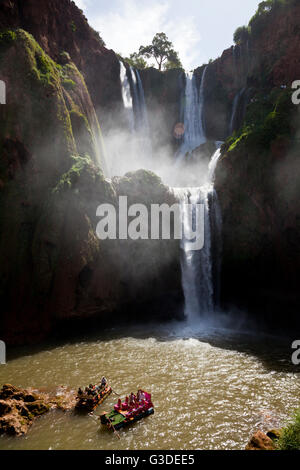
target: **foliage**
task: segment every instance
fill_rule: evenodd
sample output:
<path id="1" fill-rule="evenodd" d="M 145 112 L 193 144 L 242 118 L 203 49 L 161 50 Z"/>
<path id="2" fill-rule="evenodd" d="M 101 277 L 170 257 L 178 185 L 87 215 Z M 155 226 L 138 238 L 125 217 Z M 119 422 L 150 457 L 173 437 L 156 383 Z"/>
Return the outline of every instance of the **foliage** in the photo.
<path id="1" fill-rule="evenodd" d="M 226 142 L 225 147 L 229 152 L 234 150 L 241 142 L 245 142 L 247 146 L 261 152 L 266 151 L 270 148 L 272 141 L 281 136 L 287 137 L 291 135 L 293 114 L 295 110 L 291 100 L 291 90 L 287 89 L 283 90 L 279 89 L 274 89 L 268 96 L 263 92 L 255 96 L 248 107 L 244 125 L 241 129 L 233 134 Z"/>
<path id="2" fill-rule="evenodd" d="M 177 61 L 173 61 L 170 60 L 164 65 L 164 69 L 165 71 L 175 69 L 182 68 L 182 66 L 181 62 L 176 60 Z"/>
<path id="3" fill-rule="evenodd" d="M 78 181 L 83 172 L 88 171 L 90 167 L 94 168 L 91 160 L 89 156 L 85 155 L 84 157 L 76 156 L 71 156 L 73 163 L 69 171 L 62 175 L 62 176 L 56 187 L 54 188 L 53 193 L 59 193 L 65 190 L 72 188 L 74 184 Z"/>
<path id="4" fill-rule="evenodd" d="M 16 40 L 16 34 L 15 32 L 10 30 L 7 30 L 0 33 L 0 47 L 3 46 L 9 45 Z"/>
<path id="5" fill-rule="evenodd" d="M 138 56 L 140 55 L 136 53 L 132 53 L 129 58 L 128 58 L 123 59 L 131 66 L 136 69 L 145 69 L 147 66 L 147 62 L 142 58 L 144 57 Z"/>
<path id="6" fill-rule="evenodd" d="M 277 446 L 279 450 L 284 450 L 289 451 L 300 450 L 300 409 L 298 409 L 294 416 L 293 422 L 287 425 L 283 430 L 282 434 L 277 442 Z"/>
<path id="7" fill-rule="evenodd" d="M 77 30 L 77 27 L 74 21 L 72 21 L 70 25 L 73 32 L 74 34 Z"/>
<path id="8" fill-rule="evenodd" d="M 259 34 L 264 31 L 265 23 L 270 14 L 281 9 L 292 6 L 298 4 L 298 0 L 265 0 L 259 3 L 258 8 L 255 14 L 251 19 L 248 26 L 242 26 L 237 29 L 234 34 L 234 40 L 235 44 L 242 44 L 246 42 L 251 36 L 251 34 Z"/>
<path id="9" fill-rule="evenodd" d="M 75 88 L 76 87 L 76 83 L 71 79 L 66 79 L 68 78 L 64 79 L 62 83 L 64 88 L 67 90 L 71 90 Z"/>
<path id="10" fill-rule="evenodd" d="M 141 46 L 139 50 L 139 56 L 147 58 L 147 59 L 154 58 L 157 64 L 160 71 L 164 68 L 164 69 L 177 68 L 183 68 L 177 52 L 174 50 L 173 45 L 168 39 L 165 33 L 157 33 L 154 37 L 151 44 L 147 46 Z"/>
<path id="11" fill-rule="evenodd" d="M 298 0 L 266 0 L 259 3 L 258 8 L 254 16 L 250 20 L 249 24 L 256 33 L 262 32 L 264 26 L 264 22 L 270 13 L 277 11 L 285 7 L 296 5 L 298 2 Z"/>
<path id="12" fill-rule="evenodd" d="M 250 36 L 251 32 L 251 27 L 243 26 L 242 26 L 238 28 L 237 29 L 234 34 L 234 40 L 235 44 L 242 44 L 247 42 Z"/>

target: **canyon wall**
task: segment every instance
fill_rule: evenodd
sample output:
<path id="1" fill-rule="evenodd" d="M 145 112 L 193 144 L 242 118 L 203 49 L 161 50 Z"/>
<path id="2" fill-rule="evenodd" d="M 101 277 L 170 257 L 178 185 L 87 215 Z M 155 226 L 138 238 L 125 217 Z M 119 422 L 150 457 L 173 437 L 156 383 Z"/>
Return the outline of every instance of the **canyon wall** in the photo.
<path id="1" fill-rule="evenodd" d="M 294 328 L 299 322 L 298 314 L 300 303 L 298 280 L 300 261 L 298 246 L 300 241 L 300 227 L 299 190 L 300 168 L 299 163 L 300 109 L 292 103 L 291 83 L 300 77 L 300 64 L 299 55 L 300 33 L 299 27 L 300 3 L 290 1 L 287 6 L 264 15 L 260 24 L 254 22 L 248 44 L 225 52 L 219 60 L 211 66 L 229 97 L 234 95 L 242 86 L 251 89 L 251 97 L 233 136 L 228 139 L 222 148 L 222 156 L 216 172 L 216 185 L 223 213 L 223 259 L 222 292 L 223 306 L 230 308 L 234 305 L 251 311 L 258 322 L 278 327 L 282 330 Z M 237 75 L 232 73 L 234 64 L 240 64 Z"/>
<path id="2" fill-rule="evenodd" d="M 122 103 L 119 75 L 120 70 L 117 56 L 113 51 L 106 48 L 99 34 L 91 28 L 81 10 L 70 0 L 28 0 L 24 1 L 12 0 L 2 0 L 0 7 L 0 30 L 21 28 L 31 33 L 42 48 L 55 62 L 60 62 L 62 53 L 68 53 L 77 67 L 83 74 L 96 111 L 104 132 L 109 128 L 113 119 L 121 109 Z"/>
<path id="3" fill-rule="evenodd" d="M 0 10 L 0 77 L 7 85 L 7 105 L 0 107 L 0 201 L 1 221 L 0 244 L 0 300 L 1 304 L 0 337 L 9 344 L 21 344 L 41 340 L 62 323 L 79 320 L 86 325 L 96 318 L 98 325 L 154 319 L 173 318 L 182 301 L 180 277 L 179 241 L 169 244 L 159 241 L 146 243 L 134 242 L 100 241 L 96 236 L 96 208 L 104 202 L 118 206 L 118 195 L 130 195 L 135 191 L 135 203 L 142 201 L 146 194 L 147 203 L 175 203 L 174 197 L 155 175 L 143 171 L 127 175 L 122 179 L 111 182 L 104 178 L 105 160 L 98 115 L 109 130 L 114 113 L 122 106 L 119 63 L 114 53 L 105 49 L 73 2 L 68 1 L 34 2 L 2 2 Z"/>
<path id="4" fill-rule="evenodd" d="M 255 18 L 251 21 L 251 33 L 236 45 L 224 51 L 220 58 L 208 64 L 205 88 L 205 109 L 204 114 L 207 136 L 210 140 L 225 140 L 230 134 L 230 121 L 235 97 L 241 93 L 234 130 L 238 129 L 241 125 L 245 116 L 246 107 L 257 90 L 269 90 L 275 87 L 286 86 L 290 87 L 293 81 L 299 79 L 300 75 L 299 43 L 300 39 L 300 3 L 295 0 L 288 0 L 284 6 L 274 8 L 270 11 Z M 200 75 L 203 70 L 203 66 L 197 70 Z"/>
<path id="5" fill-rule="evenodd" d="M 0 107 L 0 201 L 1 221 L 0 244 L 0 300 L 1 304 L 0 337 L 13 345 L 43 339 L 57 324 L 74 319 L 89 322 L 95 317 L 100 325 L 122 321 L 173 318 L 183 312 L 179 242 L 99 241 L 95 233 L 97 223 L 96 208 L 101 203 L 117 204 L 119 195 L 126 195 L 135 203 L 174 203 L 174 198 L 167 187 L 151 172 L 141 171 L 108 181 L 105 177 L 105 158 L 100 125 L 105 134 L 116 127 L 123 108 L 119 61 L 114 52 L 106 49 L 100 37 L 88 24 L 81 11 L 70 0 L 3 0 L 0 5 L 0 80 L 7 82 L 7 105 Z M 299 213 L 299 111 L 291 102 L 290 84 L 300 77 L 299 45 L 300 41 L 300 4 L 291 0 L 283 10 L 275 10 L 253 22 L 251 35 L 239 44 L 225 51 L 220 58 L 208 65 L 206 77 L 204 118 L 207 137 L 211 140 L 225 140 L 233 130 L 237 131 L 224 144 L 216 176 L 216 185 L 223 214 L 222 305 L 228 309 L 233 305 L 251 310 L 259 320 L 281 323 L 283 310 L 298 322 L 296 313 L 300 305 L 297 280 L 300 265 L 298 245 L 300 240 Z M 150 118 L 150 128 L 156 158 L 160 159 L 160 152 L 174 152 L 178 145 L 173 133 L 176 123 L 182 121 L 183 78 L 181 69 L 162 73 L 152 68 L 141 71 Z M 240 94 L 232 130 L 229 129 L 235 97 Z M 196 72 L 200 81 L 204 69 L 203 65 Z"/>
<path id="6" fill-rule="evenodd" d="M 184 79 L 184 71 L 180 69 L 175 69 L 163 72 L 153 68 L 148 68 L 140 72 L 143 83 L 149 116 L 150 131 L 152 137 L 152 141 L 158 160 L 161 154 L 167 153 L 171 155 L 175 153 L 178 147 L 178 140 L 175 139 L 174 130 L 176 124 L 183 121 L 182 110 L 183 110 L 182 101 L 184 97 L 184 90 L 185 86 Z"/>

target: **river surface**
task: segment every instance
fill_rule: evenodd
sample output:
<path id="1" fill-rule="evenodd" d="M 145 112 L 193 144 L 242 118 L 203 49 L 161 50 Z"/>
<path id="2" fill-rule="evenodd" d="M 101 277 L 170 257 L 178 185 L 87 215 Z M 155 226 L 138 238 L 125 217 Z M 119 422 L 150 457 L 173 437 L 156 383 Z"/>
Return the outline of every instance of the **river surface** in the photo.
<path id="1" fill-rule="evenodd" d="M 23 349 L 9 357 L 7 365 L 0 367 L 0 384 L 11 383 L 17 386 L 44 388 L 51 390 L 56 386 L 65 385 L 72 388 L 98 382 L 104 374 L 115 390 L 124 397 L 132 391 L 142 388 L 152 393 L 156 413 L 120 433 L 120 440 L 114 435 L 99 426 L 98 415 L 104 411 L 109 411 L 118 399 L 113 394 L 99 407 L 94 415 L 78 416 L 71 412 L 54 411 L 36 420 L 26 436 L 19 438 L 0 437 L 0 449 L 149 449 L 154 450 L 243 449 L 254 430 L 269 429 L 283 424 L 293 410 L 300 406 L 300 370 L 291 365 L 291 343 L 287 340 L 279 340 L 271 336 L 258 336 L 201 326 L 195 329 L 181 324 L 172 324 L 154 327 L 133 328 L 117 332 L 113 330 L 101 335 L 94 334 L 80 341 L 74 339 L 67 344 L 47 345 L 43 350 Z"/>

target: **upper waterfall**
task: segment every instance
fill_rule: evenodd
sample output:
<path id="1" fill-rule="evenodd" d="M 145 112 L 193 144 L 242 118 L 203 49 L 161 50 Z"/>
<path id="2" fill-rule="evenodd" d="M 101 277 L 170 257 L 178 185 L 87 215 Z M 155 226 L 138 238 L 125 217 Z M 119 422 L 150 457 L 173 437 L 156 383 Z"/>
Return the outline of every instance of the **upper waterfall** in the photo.
<path id="1" fill-rule="evenodd" d="M 205 128 L 203 116 L 204 106 L 204 94 L 205 80 L 207 69 L 206 65 L 202 75 L 200 89 L 197 88 L 197 81 L 195 73 L 188 73 L 186 76 L 186 82 L 184 106 L 184 139 L 178 153 L 179 158 L 182 159 L 186 154 L 191 152 L 201 145 L 206 142 Z"/>
<path id="2" fill-rule="evenodd" d="M 126 68 L 122 61 L 120 61 L 120 78 L 122 90 L 122 96 L 124 108 L 128 122 L 130 131 L 134 131 L 134 121 L 133 102 L 130 85 L 129 79 Z"/>

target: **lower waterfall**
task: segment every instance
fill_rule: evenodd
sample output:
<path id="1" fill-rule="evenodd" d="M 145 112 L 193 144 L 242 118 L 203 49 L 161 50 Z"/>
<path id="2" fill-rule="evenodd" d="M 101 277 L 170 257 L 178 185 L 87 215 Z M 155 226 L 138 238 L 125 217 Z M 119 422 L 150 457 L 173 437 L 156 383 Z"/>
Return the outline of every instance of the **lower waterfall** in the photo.
<path id="1" fill-rule="evenodd" d="M 202 205 L 204 210 L 204 216 L 201 221 L 204 226 L 200 228 L 204 231 L 204 247 L 200 250 L 190 251 L 190 242 L 183 236 L 181 244 L 181 260 L 182 284 L 185 300 L 185 313 L 188 323 L 193 323 L 198 322 L 200 318 L 204 318 L 210 316 L 216 309 L 218 305 L 219 295 L 219 280 L 221 261 L 221 237 L 222 219 L 217 194 L 214 188 L 213 181 L 216 167 L 221 154 L 220 149 L 218 149 L 213 156 L 210 162 L 209 167 L 207 183 L 199 188 L 177 188 L 173 190 L 181 203 L 182 222 L 186 232 L 186 228 L 191 228 L 196 229 L 195 224 L 196 204 Z M 192 206 L 192 210 L 188 209 Z"/>

